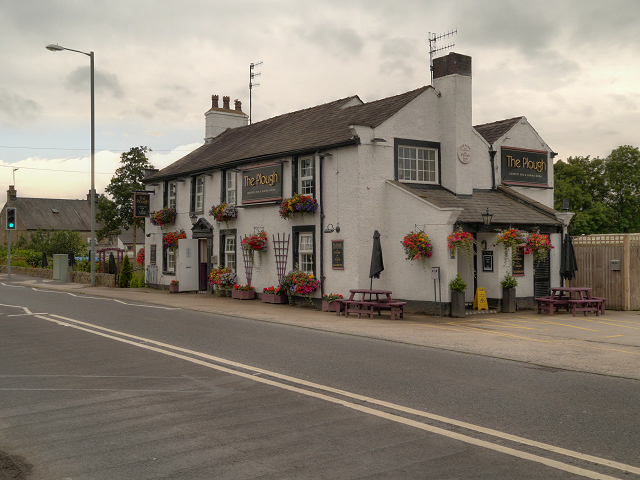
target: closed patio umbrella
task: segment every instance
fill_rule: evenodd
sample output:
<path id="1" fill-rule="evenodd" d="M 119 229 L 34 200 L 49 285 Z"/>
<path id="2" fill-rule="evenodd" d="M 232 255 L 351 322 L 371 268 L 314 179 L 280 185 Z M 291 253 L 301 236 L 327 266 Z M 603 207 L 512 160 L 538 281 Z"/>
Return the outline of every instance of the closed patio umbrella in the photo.
<path id="1" fill-rule="evenodd" d="M 567 232 L 564 239 L 561 258 L 561 264 L 560 273 L 563 279 L 570 281 L 576 277 L 576 272 L 578 269 L 577 262 L 571 237 Z"/>
<path id="2" fill-rule="evenodd" d="M 43 252 L 42 257 L 42 268 L 46 268 L 48 266 L 48 262 L 46 252 Z"/>
<path id="3" fill-rule="evenodd" d="M 117 272 L 117 267 L 115 259 L 115 258 L 112 252 L 109 256 L 108 269 L 108 273 L 111 274 L 116 274 Z"/>
<path id="4" fill-rule="evenodd" d="M 380 274 L 384 269 L 383 259 L 380 238 L 380 233 L 375 229 L 373 237 L 373 245 L 369 276 L 371 279 L 371 285 L 370 289 L 372 289 L 373 278 L 380 279 Z"/>

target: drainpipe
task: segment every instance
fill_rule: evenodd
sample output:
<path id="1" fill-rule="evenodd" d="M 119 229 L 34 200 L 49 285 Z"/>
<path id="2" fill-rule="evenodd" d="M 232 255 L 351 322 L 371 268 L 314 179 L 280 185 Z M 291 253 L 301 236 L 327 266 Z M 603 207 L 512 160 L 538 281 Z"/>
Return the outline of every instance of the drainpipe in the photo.
<path id="1" fill-rule="evenodd" d="M 495 165 L 495 158 L 496 152 L 493 148 L 492 145 L 489 150 L 491 166 L 492 190 L 496 190 Z"/>
<path id="2" fill-rule="evenodd" d="M 324 272 L 324 257 L 323 253 L 324 249 L 324 224 L 323 191 L 323 185 L 322 181 L 323 177 L 323 161 L 324 157 L 318 154 L 320 152 L 316 152 L 315 158 L 316 156 L 318 158 L 319 166 L 319 173 L 318 178 L 320 198 L 320 227 L 319 231 L 320 235 L 320 269 L 321 291 L 321 295 L 324 295 L 324 283 L 325 279 Z"/>

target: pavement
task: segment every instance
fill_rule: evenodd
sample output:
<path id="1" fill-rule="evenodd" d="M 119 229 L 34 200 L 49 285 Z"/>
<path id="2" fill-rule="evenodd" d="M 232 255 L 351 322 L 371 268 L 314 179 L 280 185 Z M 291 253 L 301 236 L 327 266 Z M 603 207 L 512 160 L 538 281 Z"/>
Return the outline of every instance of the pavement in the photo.
<path id="1" fill-rule="evenodd" d="M 535 310 L 522 310 L 513 314 L 499 313 L 468 314 L 465 318 L 438 317 L 406 311 L 403 319 L 392 320 L 387 312 L 373 318 L 352 316 L 348 318 L 314 308 L 302 301 L 297 306 L 266 304 L 259 300 L 243 301 L 206 294 L 186 293 L 171 294 L 167 291 L 148 288 L 121 289 L 63 282 L 12 274 L 10 284 L 61 291 L 76 295 L 88 295 L 111 298 L 133 303 L 141 302 L 221 315 L 296 326 L 348 335 L 360 336 L 463 353 L 480 355 L 531 364 L 532 368 L 560 369 L 627 378 L 640 380 L 640 311 L 607 311 L 605 315 L 597 316 L 593 313 L 573 315 L 562 312 L 552 315 L 537 314 Z M 0 274 L 0 283 L 7 283 L 7 274 Z"/>

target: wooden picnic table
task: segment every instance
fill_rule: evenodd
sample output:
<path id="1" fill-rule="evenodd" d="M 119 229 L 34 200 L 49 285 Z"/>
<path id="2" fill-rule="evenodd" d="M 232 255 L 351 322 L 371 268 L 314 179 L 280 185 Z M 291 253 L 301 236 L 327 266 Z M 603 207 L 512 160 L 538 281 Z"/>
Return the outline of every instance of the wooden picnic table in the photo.
<path id="1" fill-rule="evenodd" d="M 405 302 L 399 302 L 392 299 L 392 291 L 385 290 L 351 289 L 349 298 L 340 300 L 341 303 L 344 307 L 344 313 L 346 318 L 351 313 L 358 314 L 358 319 L 364 313 L 369 315 L 373 320 L 373 314 L 377 309 L 379 316 L 382 309 L 388 309 L 391 313 L 391 318 L 395 319 L 396 316 L 403 317 Z M 338 309 L 337 315 L 340 315 L 342 309 Z"/>
<path id="2" fill-rule="evenodd" d="M 586 317 L 588 311 L 593 311 L 597 315 L 600 313 L 604 314 L 606 298 L 594 297 L 591 294 L 592 288 L 588 287 L 552 287 L 550 297 L 540 297 L 535 299 L 538 303 L 538 313 L 546 311 L 549 315 L 553 315 L 554 309 L 562 306 L 567 308 L 567 312 L 571 308 L 574 318 L 577 312 L 583 312 Z"/>

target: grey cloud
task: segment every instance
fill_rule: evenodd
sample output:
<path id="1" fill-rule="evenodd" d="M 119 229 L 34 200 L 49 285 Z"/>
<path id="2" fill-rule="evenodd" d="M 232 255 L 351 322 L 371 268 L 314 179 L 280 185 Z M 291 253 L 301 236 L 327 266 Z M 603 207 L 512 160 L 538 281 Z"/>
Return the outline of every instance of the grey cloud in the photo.
<path id="1" fill-rule="evenodd" d="M 123 98 L 123 90 L 116 74 L 106 73 L 95 69 L 94 75 L 95 87 L 96 91 L 101 91 L 110 93 L 116 98 Z M 90 85 L 90 67 L 86 66 L 84 67 L 79 67 L 70 74 L 67 79 L 67 86 L 74 91 L 86 91 Z"/>
<path id="2" fill-rule="evenodd" d="M 410 57 L 417 51 L 418 45 L 418 40 L 411 38 L 392 38 L 386 41 L 385 41 L 382 47 L 381 53 L 383 57 L 391 57 L 395 58 L 402 57 Z"/>
<path id="3" fill-rule="evenodd" d="M 396 59 L 383 62 L 380 68 L 380 72 L 384 74 L 396 74 L 406 77 L 412 77 L 414 72 L 415 72 L 415 68 L 405 61 L 401 59 Z"/>
<path id="4" fill-rule="evenodd" d="M 30 122 L 35 120 L 41 111 L 41 106 L 34 101 L 23 97 L 17 94 L 8 91 L 4 89 L 0 89 L 0 122 L 7 125 L 12 125 Z"/>
<path id="5" fill-rule="evenodd" d="M 301 36 L 309 42 L 329 51 L 332 55 L 349 57 L 359 55 L 364 47 L 364 41 L 354 29 L 328 26 L 323 25 L 316 27 L 309 32 L 307 29 L 301 30 Z"/>

